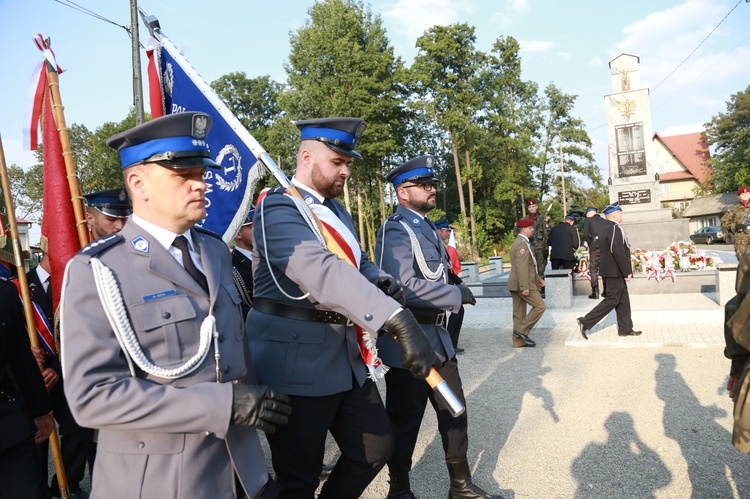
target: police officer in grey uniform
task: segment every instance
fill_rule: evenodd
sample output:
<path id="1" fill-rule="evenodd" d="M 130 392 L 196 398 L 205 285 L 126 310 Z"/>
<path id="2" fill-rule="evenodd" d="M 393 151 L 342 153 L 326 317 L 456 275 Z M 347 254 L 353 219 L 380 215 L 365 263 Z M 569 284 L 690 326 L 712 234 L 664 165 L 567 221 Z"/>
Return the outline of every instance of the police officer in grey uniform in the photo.
<path id="1" fill-rule="evenodd" d="M 318 497 L 333 498 L 358 498 L 393 453 L 393 437 L 385 410 L 372 378 L 381 377 L 383 368 L 373 348 L 379 329 L 398 337 L 398 352 L 414 376 L 424 378 L 439 361 L 411 312 L 400 307 L 404 289 L 398 281 L 380 271 L 360 248 L 351 216 L 335 198 L 342 193 L 352 160 L 362 158 L 355 146 L 366 125 L 360 118 L 327 118 L 296 122 L 301 134 L 296 173 L 291 182 L 303 199 L 282 188 L 271 190 L 256 207 L 254 222 L 254 302 L 246 322 L 252 354 L 262 383 L 289 395 L 292 412 L 287 425 L 268 437 L 280 496 L 312 498 L 319 483 L 328 430 L 342 452 Z M 315 214 L 342 247 L 341 257 L 329 250 L 311 215 Z"/>
<path id="2" fill-rule="evenodd" d="M 65 394 L 78 424 L 100 430 L 91 497 L 123 498 L 230 497 L 266 497 L 274 495 L 256 428 L 268 432 L 285 423 L 289 410 L 285 397 L 257 384 L 243 327 L 240 297 L 232 279 L 230 251 L 218 236 L 193 226 L 205 217 L 205 168 L 220 168 L 212 159 L 205 140 L 212 123 L 209 114 L 186 112 L 158 118 L 109 138 L 108 145 L 119 151 L 125 182 L 131 196 L 133 214 L 121 232 L 99 239 L 79 252 L 68 265 L 63 286 L 61 333 Z"/>
<path id="3" fill-rule="evenodd" d="M 113 233 L 119 232 L 125 224 L 132 211 L 132 207 L 125 188 L 118 189 L 111 189 L 89 193 L 83 196 L 86 201 L 86 219 L 87 227 L 92 236 L 92 239 L 97 239 Z"/>
<path id="4" fill-rule="evenodd" d="M 449 265 L 444 246 L 433 223 L 424 216 L 435 207 L 437 183 L 434 173 L 432 156 L 421 156 L 404 163 L 390 172 L 386 179 L 393 184 L 399 204 L 394 215 L 390 216 L 379 229 L 376 247 L 376 260 L 382 269 L 402 281 L 406 289 L 406 305 L 416 317 L 441 361 L 439 373 L 464 406 L 466 405 L 454 350 L 448 331 L 443 327 L 445 311 L 457 312 L 463 304 L 475 305 L 476 301 L 468 286 L 451 284 L 449 277 Z M 415 497 L 410 489 L 409 480 L 413 452 L 428 398 L 436 412 L 450 479 L 449 498 L 494 498 L 472 482 L 470 469 L 467 458 L 468 445 L 466 412 L 454 418 L 443 402 L 438 400 L 426 384 L 412 378 L 404 368 L 393 338 L 383 336 L 378 342 L 379 351 L 385 363 L 392 368 L 386 374 L 386 408 L 393 430 L 396 443 L 396 452 L 388 464 L 390 480 L 389 498 L 398 499 Z"/>

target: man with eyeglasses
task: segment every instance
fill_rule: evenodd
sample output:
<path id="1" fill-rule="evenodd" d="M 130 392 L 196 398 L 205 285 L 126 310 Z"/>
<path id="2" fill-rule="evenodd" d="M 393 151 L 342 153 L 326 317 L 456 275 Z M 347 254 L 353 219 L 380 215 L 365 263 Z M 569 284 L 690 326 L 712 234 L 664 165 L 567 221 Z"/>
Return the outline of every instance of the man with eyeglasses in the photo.
<path id="1" fill-rule="evenodd" d="M 400 280 L 404 284 L 406 306 L 414 315 L 430 341 L 441 362 L 438 372 L 462 403 L 466 405 L 454 349 L 448 332 L 443 325 L 445 312 L 457 313 L 463 304 L 476 305 L 476 300 L 468 287 L 451 283 L 448 276 L 449 266 L 446 251 L 433 223 L 425 215 L 436 207 L 437 179 L 433 170 L 434 158 L 428 155 L 415 158 L 395 168 L 386 176 L 396 192 L 399 205 L 396 210 L 379 229 L 376 248 L 376 259 L 382 270 Z M 450 477 L 449 498 L 494 498 L 473 483 L 467 457 L 468 445 L 466 412 L 454 418 L 442 402 L 437 400 L 427 384 L 413 378 L 401 363 L 401 354 L 394 340 L 387 336 L 382 336 L 378 341 L 378 350 L 385 364 L 391 368 L 386 374 L 386 410 L 393 429 L 396 448 L 394 456 L 388 461 L 390 484 L 388 498 L 395 499 L 416 497 L 410 489 L 409 475 L 412 465 L 412 457 L 428 398 L 435 409 Z"/>

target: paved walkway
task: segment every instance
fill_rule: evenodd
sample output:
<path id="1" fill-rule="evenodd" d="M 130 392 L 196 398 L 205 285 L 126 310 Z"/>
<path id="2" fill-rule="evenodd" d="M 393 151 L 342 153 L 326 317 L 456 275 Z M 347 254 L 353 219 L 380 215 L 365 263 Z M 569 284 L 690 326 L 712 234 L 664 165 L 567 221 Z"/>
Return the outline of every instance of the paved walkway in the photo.
<path id="1" fill-rule="evenodd" d="M 594 307 L 594 299 L 576 298 L 570 310 L 549 310 L 532 334 L 538 345 L 534 349 L 511 348 L 510 298 L 480 299 L 476 307 L 468 307 L 460 343 L 467 351 L 458 358 L 469 414 L 469 459 L 477 482 L 490 492 L 510 498 L 619 498 L 648 497 L 671 498 L 750 498 L 750 458 L 731 447 L 732 405 L 725 389 L 729 363 L 723 356 L 722 310 L 710 295 L 632 296 L 634 324 L 645 333 L 637 338 L 618 338 L 613 315 L 593 330 L 588 341 L 581 339 L 574 319 Z M 449 481 L 433 410 L 428 408 L 420 431 L 411 478 L 413 491 L 422 499 L 446 498 Z M 382 471 L 365 492 L 364 498 L 383 499 L 388 491 L 387 471 Z M 335 442 L 328 448 L 328 462 L 336 458 Z"/>

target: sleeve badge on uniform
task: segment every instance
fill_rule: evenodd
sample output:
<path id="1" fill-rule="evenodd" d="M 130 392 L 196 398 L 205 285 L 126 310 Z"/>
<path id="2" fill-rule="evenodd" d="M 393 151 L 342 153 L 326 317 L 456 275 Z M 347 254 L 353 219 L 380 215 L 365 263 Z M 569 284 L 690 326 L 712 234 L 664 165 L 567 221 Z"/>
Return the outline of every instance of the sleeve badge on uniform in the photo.
<path id="1" fill-rule="evenodd" d="M 521 254 L 525 254 L 526 251 L 525 248 L 522 248 L 519 250 Z"/>
<path id="2" fill-rule="evenodd" d="M 131 241 L 131 244 L 135 250 L 144 253 L 149 253 L 149 242 L 142 236 L 140 235 Z"/>

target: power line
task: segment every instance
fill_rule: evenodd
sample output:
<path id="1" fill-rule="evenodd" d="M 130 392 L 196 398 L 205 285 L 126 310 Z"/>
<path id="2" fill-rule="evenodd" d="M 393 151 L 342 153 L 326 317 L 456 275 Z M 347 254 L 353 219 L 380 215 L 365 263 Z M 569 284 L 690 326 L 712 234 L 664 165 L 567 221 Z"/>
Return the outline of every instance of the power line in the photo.
<path id="1" fill-rule="evenodd" d="M 95 12 L 76 3 L 71 0 L 53 0 L 62 5 L 90 16 L 94 18 L 113 25 L 121 28 L 125 30 L 132 39 L 132 35 L 131 28 L 128 26 L 119 24 Z"/>
<path id="2" fill-rule="evenodd" d="M 651 94 L 665 81 L 683 65 L 702 45 L 718 28 L 727 18 L 739 5 L 743 0 L 739 0 L 737 3 L 700 43 L 687 55 L 683 61 L 678 64 L 669 74 L 656 85 L 651 89 Z M 745 0 L 746 2 L 750 1 L 750 0 Z"/>
<path id="3" fill-rule="evenodd" d="M 652 109 L 657 109 L 668 102 L 670 100 L 676 95 L 699 79 L 714 67 L 726 58 L 730 53 L 750 39 L 750 35 L 749 35 L 734 47 L 727 52 L 719 59 L 715 62 L 709 67 L 684 86 L 675 92 L 669 97 L 665 100 Z M 745 0 L 746 2 L 750 2 L 750 0 Z"/>

